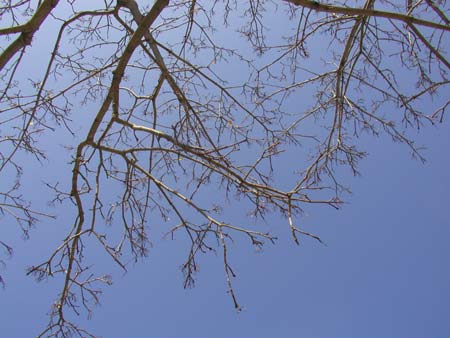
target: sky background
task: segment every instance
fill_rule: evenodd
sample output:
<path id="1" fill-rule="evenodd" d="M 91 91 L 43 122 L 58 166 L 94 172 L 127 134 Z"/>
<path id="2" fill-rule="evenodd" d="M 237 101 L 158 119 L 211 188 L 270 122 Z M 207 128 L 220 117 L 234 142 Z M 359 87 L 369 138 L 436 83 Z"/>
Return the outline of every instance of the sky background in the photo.
<path id="1" fill-rule="evenodd" d="M 418 143 L 425 145 L 426 165 L 411 159 L 406 148 L 385 138 L 363 138 L 369 157 L 361 163 L 362 176 L 348 180 L 354 193 L 340 212 L 330 208 L 311 210 L 303 219 L 307 228 L 320 235 L 327 247 L 305 238 L 299 248 L 294 244 L 284 221 L 272 218 L 267 222 L 273 224 L 279 239 L 276 245 L 267 244 L 262 252 L 257 252 L 246 243 L 236 242 L 231 256 L 237 275 L 234 285 L 244 312 L 237 314 L 227 293 L 220 255 L 202 258 L 196 288 L 187 290 L 182 289 L 182 275 L 179 269 L 184 257 L 178 240 L 154 240 L 154 247 L 146 260 L 138 263 L 125 275 L 116 272 L 114 285 L 105 290 L 101 305 L 95 311 L 91 320 L 80 316 L 80 323 L 87 326 L 102 337 L 216 337 L 392 337 L 448 337 L 450 330 L 450 256 L 449 159 L 447 151 L 450 143 L 450 128 L 445 125 L 425 128 L 418 137 Z M 3 271 L 8 286 L 1 291 L 0 328 L 3 337 L 33 337 L 44 326 L 56 283 L 50 280 L 39 284 L 24 276 L 25 267 L 51 250 L 62 234 L 56 223 L 46 222 L 38 225 L 26 242 L 15 236 L 18 231 L 11 231 L 10 239 L 15 248 L 15 254 Z M 99 267 L 104 258 L 99 254 Z M 51 170 L 51 166 L 44 166 L 42 170 Z"/>
<path id="2" fill-rule="evenodd" d="M 385 136 L 378 138 L 364 136 L 358 141 L 369 156 L 360 163 L 361 177 L 344 177 L 353 194 L 345 197 L 346 204 L 339 210 L 319 206 L 309 207 L 300 219 L 301 227 L 320 236 L 327 246 L 304 237 L 300 246 L 296 246 L 290 235 L 287 221 L 270 215 L 265 226 L 280 238 L 275 245 L 267 243 L 259 253 L 247 241 L 237 238 L 232 248 L 230 259 L 237 277 L 234 281 L 234 289 L 244 310 L 237 314 L 227 290 L 220 252 L 201 257 L 196 288 L 183 290 L 183 276 L 179 268 L 186 256 L 185 241 L 180 238 L 163 239 L 158 235 L 152 239 L 153 245 L 148 258 L 130 266 L 128 274 L 121 273 L 102 252 L 91 252 L 99 270 L 113 271 L 114 285 L 104 290 L 101 306 L 96 308 L 90 321 L 83 312 L 77 323 L 104 338 L 142 337 L 163 338 L 293 337 L 320 338 L 330 337 L 359 338 L 423 337 L 446 338 L 450 337 L 450 159 L 449 154 L 450 128 L 445 117 L 443 125 L 424 127 L 415 138 L 418 144 L 426 147 L 423 153 L 427 160 L 425 164 L 412 159 L 406 146 L 393 143 Z M 26 267 L 41 262 L 61 241 L 66 229 L 60 225 L 72 217 L 73 210 L 58 209 L 58 220 L 41 222 L 31 232 L 31 239 L 24 241 L 13 223 L 0 226 L 0 237 L 15 248 L 14 255 L 0 271 L 6 282 L 6 288 L 0 291 L 0 337 L 35 337 L 47 323 L 46 314 L 60 285 L 55 279 L 37 283 L 25 274 Z M 26 172 L 23 178 L 25 195 L 38 207 L 50 210 L 40 188 L 41 182 L 71 170 L 68 160 L 47 162 Z M 42 142 L 49 151 L 69 158 L 68 152 L 61 145 L 66 142 L 58 132 Z M 277 164 L 282 171 L 289 171 L 290 162 L 285 159 Z M 247 220 L 235 215 L 235 222 L 244 224 Z M 234 212 L 225 205 L 223 215 Z M 162 227 L 155 230 L 156 234 L 163 231 Z"/>

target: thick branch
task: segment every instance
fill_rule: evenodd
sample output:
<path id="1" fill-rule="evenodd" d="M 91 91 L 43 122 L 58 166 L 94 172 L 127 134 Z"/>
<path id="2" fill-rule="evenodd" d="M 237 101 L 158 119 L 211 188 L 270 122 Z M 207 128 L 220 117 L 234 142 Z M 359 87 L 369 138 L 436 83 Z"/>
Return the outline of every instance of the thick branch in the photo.
<path id="1" fill-rule="evenodd" d="M 92 141 L 94 138 L 95 134 L 110 106 L 114 95 L 118 93 L 118 89 L 126 68 L 133 53 L 140 43 L 142 38 L 146 33 L 150 27 L 158 17 L 164 8 L 169 4 L 169 0 L 156 0 L 148 14 L 144 17 L 129 42 L 123 54 L 120 59 L 119 63 L 114 72 L 114 75 L 107 95 L 88 133 L 87 140 Z"/>
<path id="2" fill-rule="evenodd" d="M 4 67 L 19 50 L 24 47 L 31 44 L 34 35 L 39 29 L 42 24 L 51 12 L 56 6 L 60 0 L 45 0 L 42 4 L 38 9 L 35 14 L 26 24 L 19 26 L 4 29 L 0 30 L 0 35 L 4 35 L 16 33 L 21 33 L 19 37 L 6 48 L 0 56 L 0 72 Z"/>
<path id="3" fill-rule="evenodd" d="M 407 15 L 391 12 L 371 9 L 337 6 L 320 3 L 316 1 L 306 0 L 282 0 L 294 5 L 309 8 L 316 11 L 347 15 L 352 16 L 378 17 L 388 19 L 398 20 L 408 24 L 412 24 L 419 25 L 442 30 L 446 31 L 450 31 L 450 26 L 441 24 Z"/>

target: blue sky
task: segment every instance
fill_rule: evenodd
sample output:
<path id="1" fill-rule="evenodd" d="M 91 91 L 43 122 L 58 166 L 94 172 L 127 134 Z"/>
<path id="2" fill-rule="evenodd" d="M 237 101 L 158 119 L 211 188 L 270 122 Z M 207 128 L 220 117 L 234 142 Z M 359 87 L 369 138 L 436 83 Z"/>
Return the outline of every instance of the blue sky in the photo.
<path id="1" fill-rule="evenodd" d="M 304 229 L 321 236 L 326 246 L 304 237 L 300 246 L 296 246 L 290 235 L 287 221 L 271 214 L 262 226 L 280 237 L 274 246 L 268 242 L 259 253 L 244 239 L 237 237 L 231 247 L 231 262 L 237 275 L 233 282 L 238 299 L 244 310 L 237 314 L 228 293 L 220 253 L 201 256 L 196 288 L 183 290 L 183 276 L 179 268 L 186 256 L 185 240 L 177 237 L 173 240 L 160 238 L 164 227 L 157 224 L 149 257 L 129 266 L 129 272 L 124 274 L 100 251 L 91 252 L 98 270 L 113 274 L 114 284 L 105 290 L 100 303 L 89 320 L 84 312 L 77 320 L 80 325 L 105 338 L 140 337 L 166 338 L 291 337 L 319 338 L 332 337 L 355 338 L 448 337 L 450 330 L 450 204 L 450 159 L 447 152 L 450 142 L 450 126 L 442 125 L 426 126 L 414 137 L 418 144 L 426 147 L 423 153 L 427 160 L 425 164 L 412 159 L 406 146 L 393 143 L 385 136 L 378 138 L 363 136 L 357 142 L 370 155 L 360 163 L 361 176 L 353 177 L 345 174 L 344 181 L 352 190 L 352 195 L 345 197 L 346 204 L 339 210 L 319 206 L 306 208 L 305 213 L 299 220 Z M 59 161 L 46 161 L 24 174 L 23 183 L 24 194 L 37 206 L 58 214 L 58 220 L 41 222 L 31 232 L 31 239 L 24 241 L 13 224 L 0 227 L 0 237 L 15 247 L 14 255 L 0 271 L 8 285 L 1 291 L 0 332 L 1 337 L 34 337 L 47 323 L 46 314 L 60 285 L 55 279 L 37 283 L 25 274 L 26 267 L 44 260 L 61 241 L 73 216 L 73 209 L 48 207 L 47 200 L 51 195 L 40 190 L 42 181 L 60 177 L 71 170 L 70 155 L 61 145 L 68 142 L 57 131 L 53 136 L 42 141 L 48 151 L 61 157 Z M 224 205 L 224 215 L 229 215 L 238 223 L 247 223 L 237 205 Z M 277 165 L 282 173 L 291 171 L 289 159 L 283 157 Z M 30 158 L 22 157 L 23 163 L 35 166 Z M 90 118 L 84 109 L 78 116 Z M 276 177 L 282 185 L 285 177 Z"/>
<path id="2" fill-rule="evenodd" d="M 236 292 L 245 310 L 239 314 L 234 311 L 226 286 L 219 256 L 210 255 L 202 259 L 196 287 L 188 290 L 182 289 L 182 275 L 178 268 L 184 257 L 178 240 L 155 240 L 150 256 L 132 267 L 126 276 L 116 271 L 114 285 L 104 292 L 101 306 L 97 308 L 91 320 L 80 316 L 80 323 L 89 327 L 101 337 L 128 337 L 290 337 L 448 337 L 450 305 L 450 250 L 448 243 L 450 232 L 449 184 L 450 180 L 449 159 L 445 151 L 450 143 L 450 129 L 445 125 L 425 128 L 418 137 L 419 143 L 427 146 L 425 164 L 412 160 L 404 146 L 392 143 L 386 139 L 362 138 L 370 156 L 361 163 L 362 176 L 349 180 L 353 193 L 341 211 L 324 208 L 311 209 L 304 218 L 305 226 L 321 235 L 327 247 L 306 238 L 300 247 L 294 246 L 283 220 L 268 219 L 280 238 L 276 245 L 266 245 L 262 252 L 257 252 L 238 239 L 233 247 L 232 261 L 238 276 L 235 281 Z M 24 278 L 24 269 L 58 242 L 57 224 L 45 223 L 37 226 L 30 240 L 24 241 L 11 235 L 16 253 L 3 271 L 8 285 L 2 292 L 0 329 L 3 337 L 32 337 L 46 322 L 45 312 L 49 309 L 56 284 L 52 280 L 37 284 L 30 278 Z M 104 262 L 99 254 L 99 267 Z"/>

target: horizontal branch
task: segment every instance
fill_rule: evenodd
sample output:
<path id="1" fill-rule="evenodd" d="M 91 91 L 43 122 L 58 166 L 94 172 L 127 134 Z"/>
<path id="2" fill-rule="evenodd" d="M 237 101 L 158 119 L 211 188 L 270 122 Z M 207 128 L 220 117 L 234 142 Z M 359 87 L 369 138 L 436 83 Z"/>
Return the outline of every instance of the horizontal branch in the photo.
<path id="1" fill-rule="evenodd" d="M 304 0 L 282 0 L 294 5 L 309 8 L 316 11 L 325 12 L 355 16 L 376 17 L 397 20 L 410 24 L 419 25 L 442 30 L 446 31 L 450 31 L 450 25 L 445 25 L 403 14 L 386 11 L 382 11 L 373 9 L 369 9 L 337 6 L 319 3 L 318 1 Z"/>

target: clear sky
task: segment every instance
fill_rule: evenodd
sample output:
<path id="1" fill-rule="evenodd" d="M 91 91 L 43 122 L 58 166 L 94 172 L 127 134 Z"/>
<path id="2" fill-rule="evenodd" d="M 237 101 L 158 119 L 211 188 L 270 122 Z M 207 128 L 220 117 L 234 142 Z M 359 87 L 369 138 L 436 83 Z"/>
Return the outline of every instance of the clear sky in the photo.
<path id="1" fill-rule="evenodd" d="M 232 261 L 238 276 L 234 287 L 245 310 L 241 313 L 236 313 L 228 296 L 220 258 L 213 255 L 203 259 L 196 288 L 187 290 L 182 289 L 182 276 L 179 268 L 184 255 L 177 240 L 154 240 L 154 246 L 148 259 L 135 265 L 126 276 L 116 272 L 114 285 L 106 291 L 90 322 L 80 317 L 80 321 L 104 338 L 139 337 L 175 338 L 180 337 L 212 338 L 233 337 L 375 337 L 448 337 L 450 330 L 450 243 L 450 178 L 448 148 L 450 141 L 450 127 L 443 125 L 423 129 L 418 143 L 428 146 L 425 152 L 428 161 L 425 165 L 411 159 L 405 147 L 383 139 L 363 138 L 371 155 L 361 163 L 362 176 L 349 181 L 353 194 L 341 211 L 323 208 L 311 211 L 304 219 L 307 228 L 321 235 L 327 247 L 306 238 L 300 247 L 294 246 L 283 220 L 269 219 L 280 238 L 276 245 L 266 245 L 262 252 L 255 252 L 248 244 L 237 241 L 233 248 Z M 24 269 L 59 240 L 57 224 L 39 224 L 28 241 L 13 241 L 16 253 L 2 272 L 7 279 L 7 287 L 1 291 L 0 330 L 2 337 L 33 337 L 44 324 L 56 283 L 50 281 L 36 284 L 31 278 L 24 278 Z"/>
<path id="2" fill-rule="evenodd" d="M 418 144 L 426 147 L 423 153 L 427 160 L 425 164 L 412 159 L 406 146 L 393 143 L 386 137 L 375 138 L 364 136 L 360 139 L 361 145 L 370 155 L 360 163 L 361 176 L 344 180 L 354 193 L 346 198 L 346 204 L 339 210 L 323 207 L 308 208 L 300 221 L 305 229 L 321 236 L 326 246 L 305 237 L 299 247 L 292 240 L 286 220 L 269 216 L 264 225 L 279 237 L 275 245 L 268 243 L 257 253 L 246 240 L 238 238 L 231 247 L 231 261 L 237 276 L 234 280 L 235 291 L 244 310 L 237 314 L 228 293 L 220 254 L 210 254 L 201 258 L 196 288 L 183 290 L 183 277 L 179 268 L 186 254 L 183 239 L 152 238 L 153 245 L 149 257 L 129 266 L 129 272 L 125 274 L 111 265 L 111 261 L 100 252 L 93 252 L 98 270 L 113 271 L 114 285 L 104 290 L 101 303 L 88 321 L 84 312 L 77 322 L 104 338 L 232 338 L 256 337 L 261 338 L 284 337 L 327 338 L 331 337 L 354 338 L 448 338 L 450 333 L 450 159 L 448 150 L 450 145 L 450 128 L 445 117 L 442 125 L 424 127 L 416 138 Z M 61 225 L 65 219 L 64 209 L 58 209 L 58 220 L 41 222 L 33 229 L 29 240 L 22 241 L 14 224 L 0 227 L 0 237 L 14 246 L 15 254 L 0 271 L 6 281 L 6 288 L 0 291 L 0 337 L 16 338 L 33 337 L 47 324 L 47 316 L 58 284 L 52 280 L 37 283 L 25 274 L 25 269 L 32 264 L 40 262 L 59 244 L 65 232 Z M 52 212 L 52 207 L 47 207 L 39 188 L 44 179 L 58 177 L 71 168 L 67 161 L 45 162 L 39 167 L 24 174 L 24 189 L 27 198 Z M 61 144 L 66 142 L 56 137 L 44 140 L 52 153 L 68 156 Z M 284 171 L 289 171 L 290 162 L 285 159 L 278 165 Z M 246 223 L 246 219 L 235 216 L 237 223 Z M 224 205 L 224 214 L 231 211 Z M 73 211 L 67 210 L 68 219 Z"/>

